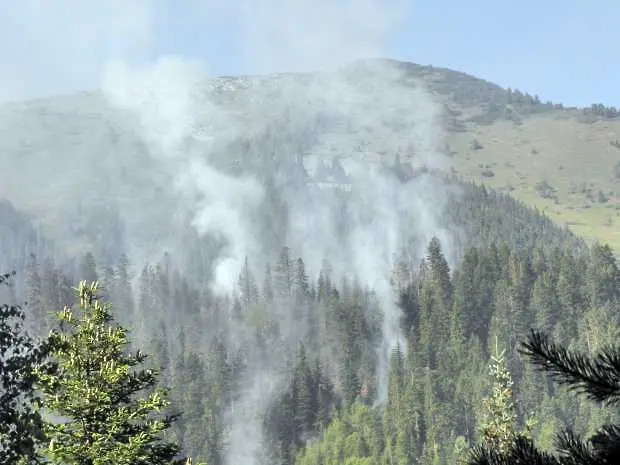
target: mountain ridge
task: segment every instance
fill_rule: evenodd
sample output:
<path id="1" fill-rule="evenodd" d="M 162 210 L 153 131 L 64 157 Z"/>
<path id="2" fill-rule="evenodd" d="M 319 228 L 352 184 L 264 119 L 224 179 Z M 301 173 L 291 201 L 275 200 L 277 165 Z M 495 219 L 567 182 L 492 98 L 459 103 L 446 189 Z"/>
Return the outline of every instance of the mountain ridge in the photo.
<path id="1" fill-rule="evenodd" d="M 358 61 L 342 67 L 343 74 L 354 82 L 366 80 L 386 109 L 378 112 L 376 103 L 366 102 L 366 111 L 373 113 L 365 120 L 356 114 L 357 133 L 349 133 L 350 110 L 329 106 L 326 113 L 320 105 L 323 94 L 312 82 L 326 73 L 284 73 L 250 76 L 221 76 L 205 82 L 201 87 L 225 113 L 210 130 L 223 139 L 212 162 L 225 170 L 236 163 L 256 164 L 254 144 L 291 144 L 306 158 L 311 169 L 319 164 L 308 153 L 318 153 L 320 158 L 360 156 L 367 161 L 391 162 L 397 153 L 405 163 L 422 152 L 437 150 L 445 155 L 449 163 L 444 168 L 457 176 L 501 190 L 549 215 L 552 219 L 591 240 L 602 240 L 620 251 L 620 217 L 620 121 L 614 107 L 564 108 L 561 104 L 543 103 L 534 95 L 504 88 L 475 76 L 446 68 L 384 59 Z M 45 197 L 59 195 L 56 207 L 60 209 L 66 196 L 63 191 L 64 179 L 79 171 L 76 161 L 80 154 L 89 156 L 100 166 L 92 176 L 108 178 L 102 181 L 113 187 L 112 178 L 146 165 L 140 183 L 145 185 L 155 180 L 156 189 L 165 188 L 165 170 L 150 171 L 146 144 L 138 135 L 141 123 L 120 110 L 111 107 L 99 90 L 0 105 L 0 150 L 9 156 L 0 159 L 0 169 L 16 171 L 30 177 L 33 185 L 49 184 Z M 370 75 L 387 64 L 400 70 L 406 86 L 421 80 L 441 109 L 437 117 L 446 136 L 419 141 L 419 136 L 408 132 L 424 118 L 424 110 L 412 116 L 410 107 L 419 101 L 417 96 L 397 92 L 390 97 L 390 83 L 374 81 Z M 20 204 L 21 176 L 15 176 L 0 192 Z M 208 142 L 208 138 L 187 143 L 195 149 Z M 287 84 L 300 82 L 310 88 L 309 93 Z M 432 129 L 432 120 L 424 130 L 423 139 Z M 304 98 L 314 99 L 310 106 L 301 103 Z M 418 161 L 423 164 L 434 162 L 427 157 Z M 62 177 L 55 179 L 51 171 L 62 173 Z M 117 162 L 105 161 L 112 156 L 118 156 Z"/>

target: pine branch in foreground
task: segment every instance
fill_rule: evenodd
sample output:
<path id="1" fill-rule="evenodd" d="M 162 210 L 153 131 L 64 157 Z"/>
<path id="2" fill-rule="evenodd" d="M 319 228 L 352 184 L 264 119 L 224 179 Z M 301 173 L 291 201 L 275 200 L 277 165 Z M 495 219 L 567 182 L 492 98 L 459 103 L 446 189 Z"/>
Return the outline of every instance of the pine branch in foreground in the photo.
<path id="1" fill-rule="evenodd" d="M 598 433 L 591 438 L 590 442 L 599 459 L 604 461 L 604 463 L 612 463 L 616 464 L 620 463 L 620 426 L 614 425 L 605 425 L 600 429 Z"/>
<path id="2" fill-rule="evenodd" d="M 496 449 L 491 448 L 485 445 L 480 445 L 473 449 L 468 465 L 564 465 L 564 463 L 557 460 L 554 456 L 537 450 L 531 440 L 522 436 L 518 436 L 507 452 L 501 453 Z"/>
<path id="3" fill-rule="evenodd" d="M 584 443 L 572 430 L 566 429 L 558 434 L 556 438 L 556 448 L 562 464 L 571 465 L 602 465 L 606 462 L 599 462 L 596 455 L 589 444 Z"/>
<path id="4" fill-rule="evenodd" d="M 620 348 L 607 348 L 601 351 L 594 357 L 588 357 L 571 351 L 550 341 L 546 334 L 533 330 L 527 340 L 519 351 L 530 358 L 531 362 L 540 370 L 548 372 L 555 381 L 568 386 L 572 390 L 586 394 L 590 399 L 611 405 L 620 403 Z M 537 450 L 531 440 L 519 435 L 504 453 L 497 448 L 491 449 L 486 445 L 480 446 L 473 451 L 469 465 L 603 465 L 620 464 L 620 426 L 606 424 L 590 440 L 585 441 L 568 429 L 559 434 L 556 439 L 556 449 L 557 457 Z"/>
<path id="5" fill-rule="evenodd" d="M 590 399 L 612 405 L 620 403 L 620 348 L 605 348 L 592 358 L 571 351 L 549 340 L 547 335 L 533 329 L 527 342 L 523 343 L 519 351 L 530 358 L 531 362 L 540 370 L 548 372 L 554 380 L 561 384 L 567 385 L 571 390 L 586 394 Z"/>

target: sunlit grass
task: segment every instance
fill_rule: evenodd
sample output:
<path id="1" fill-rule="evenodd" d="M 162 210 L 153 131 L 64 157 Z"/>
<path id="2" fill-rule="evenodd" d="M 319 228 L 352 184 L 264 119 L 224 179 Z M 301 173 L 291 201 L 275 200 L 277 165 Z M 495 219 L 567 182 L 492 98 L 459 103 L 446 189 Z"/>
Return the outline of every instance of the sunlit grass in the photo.
<path id="1" fill-rule="evenodd" d="M 560 118 L 555 114 L 528 118 L 519 126 L 507 121 L 501 121 L 489 126 L 481 126 L 468 133 L 451 134 L 449 138 L 450 147 L 458 154 L 454 157 L 454 166 L 462 176 L 507 192 L 517 199 L 544 212 L 554 221 L 590 241 L 598 241 L 609 244 L 620 254 L 620 180 L 614 177 L 614 165 L 620 161 L 620 150 L 610 143 L 620 139 L 620 121 L 600 121 L 590 124 L 580 122 L 575 118 Z M 555 199 L 543 199 L 536 189 L 537 184 L 544 181 L 553 188 Z M 483 148 L 473 151 L 471 141 L 476 138 Z M 600 203 L 599 190 L 608 201 Z"/>

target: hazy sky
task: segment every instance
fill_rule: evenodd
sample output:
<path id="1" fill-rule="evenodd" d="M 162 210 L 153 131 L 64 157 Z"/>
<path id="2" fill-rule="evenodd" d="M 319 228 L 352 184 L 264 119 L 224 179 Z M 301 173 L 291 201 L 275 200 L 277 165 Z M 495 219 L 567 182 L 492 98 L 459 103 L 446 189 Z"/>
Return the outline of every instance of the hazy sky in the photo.
<path id="1" fill-rule="evenodd" d="M 110 60 L 121 59 L 135 64 L 164 55 L 178 55 L 203 62 L 213 75 L 305 69 L 331 65 L 363 56 L 381 56 L 457 69 L 508 87 L 517 88 L 565 104 L 585 105 L 593 102 L 620 105 L 617 20 L 620 16 L 620 2 L 609 0 L 469 0 L 465 2 L 449 0 L 13 0 L 0 0 L 0 99 L 4 100 L 98 88 Z"/>

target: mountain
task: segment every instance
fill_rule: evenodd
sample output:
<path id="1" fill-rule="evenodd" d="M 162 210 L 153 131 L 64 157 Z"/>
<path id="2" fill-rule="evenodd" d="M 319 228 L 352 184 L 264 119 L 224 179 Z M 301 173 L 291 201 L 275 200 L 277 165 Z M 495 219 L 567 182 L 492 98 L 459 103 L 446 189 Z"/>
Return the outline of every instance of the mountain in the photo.
<path id="1" fill-rule="evenodd" d="M 617 109 L 598 104 L 583 109 L 567 108 L 550 102 L 542 103 L 539 98 L 516 90 L 506 90 L 486 81 L 461 73 L 446 69 L 406 64 L 407 69 L 422 78 L 444 104 L 445 115 L 453 115 L 453 123 L 445 125 L 448 130 L 446 151 L 452 156 L 454 172 L 467 179 L 482 183 L 506 192 L 517 199 L 542 211 L 556 222 L 589 239 L 612 244 L 616 252 L 620 251 L 620 120 Z"/>
<path id="2" fill-rule="evenodd" d="M 156 228 L 143 229 L 142 217 L 160 225 L 164 205 L 173 210 L 175 202 L 161 191 L 171 191 L 170 157 L 152 155 L 154 144 L 161 148 L 163 132 L 192 152 L 210 152 L 210 162 L 224 170 L 236 165 L 255 173 L 273 167 L 262 148 L 270 147 L 270 155 L 280 160 L 299 157 L 311 175 L 323 161 L 356 159 L 372 163 L 391 163 L 398 152 L 401 161 L 448 170 L 460 177 L 503 190 L 588 239 L 604 241 L 620 251 L 620 119 L 615 109 L 597 105 L 587 109 L 565 108 L 519 91 L 506 89 L 469 75 L 448 69 L 386 60 L 365 60 L 344 67 L 336 75 L 328 73 L 225 77 L 203 82 L 183 94 L 185 82 L 168 82 L 181 88 L 179 95 L 149 97 L 137 80 L 130 92 L 112 81 L 105 93 L 95 92 L 3 105 L 0 109 L 0 171 L 11 173 L 0 187 L 0 196 L 8 197 L 17 207 L 33 212 L 56 236 L 67 237 L 64 224 L 72 222 L 76 247 L 84 248 L 74 214 L 82 208 L 73 201 L 79 197 L 81 205 L 93 205 L 90 211 L 119 207 L 131 231 L 142 241 L 154 244 L 170 238 Z M 192 116 L 192 132 L 188 132 L 175 117 L 175 99 L 183 101 Z M 163 108 L 165 118 L 159 121 L 151 115 Z M 158 100 L 159 110 L 155 110 L 150 99 Z M 112 199 L 103 199 L 109 191 L 115 192 Z M 428 92 L 418 90 L 420 81 Z"/>
<path id="3" fill-rule="evenodd" d="M 618 418 L 613 410 L 582 401 L 543 379 L 516 352 L 530 327 L 542 328 L 561 342 L 589 354 L 614 342 L 619 336 L 620 270 L 610 246 L 590 245 L 563 224 L 553 222 L 540 211 L 552 197 L 561 203 L 559 176 L 538 180 L 543 168 L 520 157 L 523 148 L 541 159 L 570 145 L 574 134 L 617 124 L 613 108 L 565 109 L 454 71 L 383 60 L 359 62 L 323 73 L 228 77 L 202 81 L 178 63 L 109 76 L 101 91 L 13 104 L 0 107 L 0 223 L 0 271 L 17 270 L 16 286 L 5 289 L 0 301 L 28 300 L 26 326 L 40 336 L 57 326 L 49 311 L 73 304 L 72 287 L 77 280 L 100 281 L 113 314 L 129 331 L 132 350 L 140 348 L 153 355 L 146 363 L 158 369 L 160 386 L 169 389 L 171 404 L 166 413 L 184 412 L 169 436 L 189 457 L 212 464 L 453 464 L 466 459 L 467 450 L 498 430 L 511 434 L 533 424 L 532 437 L 542 449 L 552 450 L 554 435 L 567 425 L 583 436 Z M 550 134 L 553 126 L 573 128 L 535 146 L 512 144 L 529 134 Z M 517 165 L 524 183 L 504 192 L 482 185 L 509 181 Z M 538 210 L 515 199 L 528 192 L 530 181 L 538 196 L 528 199 Z M 503 407 L 498 411 L 493 393 L 501 392 Z M 86 363 L 85 377 L 101 371 Z M 569 170 L 587 172 L 576 160 Z M 126 438 L 111 434 L 112 443 Z"/>

